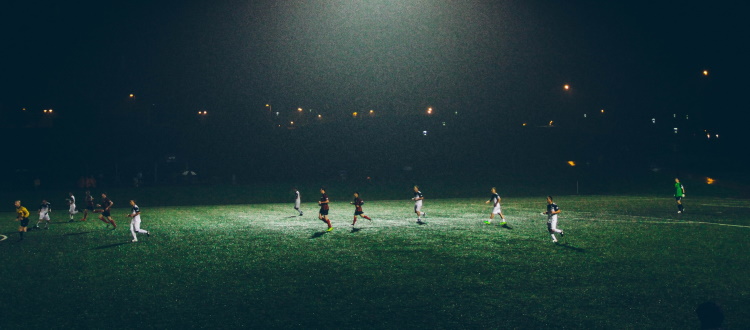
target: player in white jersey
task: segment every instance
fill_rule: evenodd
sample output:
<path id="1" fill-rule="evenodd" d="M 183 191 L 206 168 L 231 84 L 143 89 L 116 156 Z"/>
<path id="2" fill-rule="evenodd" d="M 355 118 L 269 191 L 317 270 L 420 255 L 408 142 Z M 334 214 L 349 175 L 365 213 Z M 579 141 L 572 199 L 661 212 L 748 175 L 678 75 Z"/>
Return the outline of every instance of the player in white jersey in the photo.
<path id="1" fill-rule="evenodd" d="M 495 215 L 499 215 L 502 220 L 499 224 L 506 227 L 507 223 L 501 209 L 501 199 L 494 186 L 493 188 L 492 186 L 491 191 L 492 194 L 489 200 L 485 202 L 486 204 L 493 203 L 493 209 L 489 220 L 484 222 L 487 224 L 491 224 L 492 220 L 493 220 Z"/>
<path id="2" fill-rule="evenodd" d="M 413 188 L 414 192 L 414 196 L 411 200 L 415 201 L 414 210 L 418 217 L 416 222 L 419 224 L 426 224 L 421 219 L 422 216 L 426 216 L 426 213 L 421 211 L 423 203 L 424 198 L 418 186 L 415 185 Z"/>
<path id="3" fill-rule="evenodd" d="M 136 233 L 145 234 L 150 237 L 150 232 L 140 228 L 141 223 L 140 210 L 138 206 L 136 205 L 135 200 L 130 200 L 131 209 L 131 213 L 126 216 L 131 217 L 130 230 L 133 237 L 132 242 L 136 242 L 138 241 Z"/>
<path id="4" fill-rule="evenodd" d="M 35 224 L 35 229 L 40 229 L 39 224 L 43 221 L 45 221 L 45 229 L 49 229 L 50 218 L 49 214 L 52 210 L 51 209 L 51 204 L 45 200 L 44 199 L 40 205 L 38 212 L 39 212 L 39 219 L 36 225 Z"/>
<path id="5" fill-rule="evenodd" d="M 69 206 L 69 222 L 73 222 L 74 220 L 74 215 L 78 213 L 76 205 L 75 195 L 71 192 L 69 192 L 69 197 L 65 200 L 68 202 Z"/>
<path id="6" fill-rule="evenodd" d="M 296 187 L 294 188 L 293 188 L 295 195 L 295 204 L 294 208 L 298 213 L 299 211 L 299 216 L 303 216 L 303 213 L 300 208 L 301 206 L 301 196 L 299 191 Z"/>
<path id="7" fill-rule="evenodd" d="M 548 227 L 548 231 L 550 234 L 554 243 L 557 243 L 557 239 L 555 236 L 556 233 L 559 233 L 561 237 L 564 236 L 564 232 L 557 228 L 558 214 L 561 213 L 560 209 L 557 204 L 553 202 L 552 196 L 547 196 L 547 211 L 542 213 L 542 215 L 547 215 L 548 221 L 547 225 Z"/>

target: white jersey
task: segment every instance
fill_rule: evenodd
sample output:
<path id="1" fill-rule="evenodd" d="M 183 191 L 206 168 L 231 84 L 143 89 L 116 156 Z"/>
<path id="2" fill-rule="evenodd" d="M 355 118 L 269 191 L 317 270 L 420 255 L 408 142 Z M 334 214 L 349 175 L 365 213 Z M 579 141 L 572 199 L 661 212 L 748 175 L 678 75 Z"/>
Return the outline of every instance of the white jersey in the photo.
<path id="1" fill-rule="evenodd" d="M 134 205 L 131 210 L 131 215 L 133 215 L 133 220 L 135 221 L 139 221 L 140 223 L 140 213 L 139 215 L 140 210 L 138 206 L 136 205 Z"/>
<path id="2" fill-rule="evenodd" d="M 295 190 L 295 209 L 299 209 L 301 204 L 301 197 L 300 192 Z"/>

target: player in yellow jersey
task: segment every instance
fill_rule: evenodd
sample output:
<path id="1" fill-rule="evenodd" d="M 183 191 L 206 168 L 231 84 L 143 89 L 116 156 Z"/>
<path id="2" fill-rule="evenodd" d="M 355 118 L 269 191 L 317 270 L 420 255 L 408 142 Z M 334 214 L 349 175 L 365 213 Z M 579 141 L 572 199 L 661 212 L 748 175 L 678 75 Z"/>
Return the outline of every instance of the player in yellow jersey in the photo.
<path id="1" fill-rule="evenodd" d="M 14 204 L 15 204 L 17 216 L 16 222 L 17 221 L 21 222 L 18 229 L 20 238 L 19 239 L 21 242 L 24 238 L 24 233 L 27 232 L 27 227 L 29 222 L 28 218 L 30 214 L 26 208 L 22 206 L 20 200 L 16 200 Z"/>

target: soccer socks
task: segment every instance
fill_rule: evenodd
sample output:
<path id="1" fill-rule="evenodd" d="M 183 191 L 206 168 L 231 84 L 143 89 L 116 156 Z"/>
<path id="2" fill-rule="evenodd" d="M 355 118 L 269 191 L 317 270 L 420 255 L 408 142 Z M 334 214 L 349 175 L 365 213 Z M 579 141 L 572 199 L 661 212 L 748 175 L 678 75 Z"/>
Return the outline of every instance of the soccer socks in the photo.
<path id="1" fill-rule="evenodd" d="M 678 206 L 678 211 L 683 212 L 684 210 L 684 206 L 681 204 L 676 205 Z"/>
<path id="2" fill-rule="evenodd" d="M 115 219 L 110 219 L 109 222 L 110 223 L 113 225 L 113 229 L 115 229 L 117 226 L 114 220 Z"/>
<path id="3" fill-rule="evenodd" d="M 356 215 L 353 219 L 353 221 L 351 225 L 354 226 L 355 225 L 357 220 Z"/>
<path id="4" fill-rule="evenodd" d="M 363 218 L 370 220 L 373 220 L 371 218 L 365 215 L 362 215 Z"/>

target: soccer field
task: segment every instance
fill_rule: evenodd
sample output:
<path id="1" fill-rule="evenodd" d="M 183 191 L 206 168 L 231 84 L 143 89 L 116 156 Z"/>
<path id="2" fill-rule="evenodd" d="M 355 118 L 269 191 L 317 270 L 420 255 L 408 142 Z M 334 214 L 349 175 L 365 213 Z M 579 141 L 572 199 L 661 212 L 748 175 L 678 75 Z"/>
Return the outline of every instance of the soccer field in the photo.
<path id="1" fill-rule="evenodd" d="M 0 232 L 8 238 L 0 243 L 2 290 L 0 328 L 280 328 L 581 328 L 698 328 L 695 306 L 710 299 L 724 307 L 726 328 L 746 328 L 750 321 L 750 253 L 750 223 L 747 200 L 697 197 L 686 200 L 686 214 L 677 216 L 673 199 L 638 196 L 562 196 L 555 198 L 562 211 L 558 225 L 566 235 L 555 245 L 546 231 L 545 198 L 502 198 L 509 228 L 484 223 L 492 209 L 481 199 L 425 199 L 426 225 L 416 225 L 412 201 L 366 201 L 364 210 L 374 221 L 359 219 L 354 230 L 350 225 L 354 207 L 342 200 L 331 200 L 332 233 L 317 218 L 317 204 L 303 203 L 304 217 L 296 216 L 292 203 L 185 207 L 151 207 L 141 204 L 143 228 L 153 233 L 132 244 L 125 207 L 112 211 L 119 227 L 111 231 L 99 220 L 69 223 L 65 211 L 56 210 L 50 230 L 33 230 L 19 243 L 13 213 L 3 212 Z M 32 209 L 31 226 L 37 222 Z"/>

